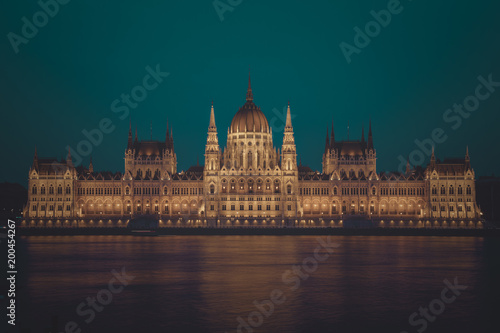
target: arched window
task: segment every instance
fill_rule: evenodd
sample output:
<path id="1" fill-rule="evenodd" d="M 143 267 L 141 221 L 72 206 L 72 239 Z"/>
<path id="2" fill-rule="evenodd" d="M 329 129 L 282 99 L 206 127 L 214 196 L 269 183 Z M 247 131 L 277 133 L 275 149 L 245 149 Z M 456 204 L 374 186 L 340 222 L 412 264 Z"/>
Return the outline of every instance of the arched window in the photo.
<path id="1" fill-rule="evenodd" d="M 463 194 L 463 189 L 461 185 L 459 185 L 458 190 L 458 194 L 461 195 Z"/>
<path id="2" fill-rule="evenodd" d="M 166 195 L 168 195 L 168 189 L 166 185 L 163 190 L 163 194 Z"/>
<path id="3" fill-rule="evenodd" d="M 57 190 L 57 194 L 60 195 L 62 194 L 62 187 L 63 186 L 59 185 Z"/>
<path id="4" fill-rule="evenodd" d="M 445 195 L 446 194 L 446 190 L 444 185 L 442 185 L 441 188 L 441 195 Z"/>
<path id="5" fill-rule="evenodd" d="M 214 194 L 215 192 L 215 187 L 212 183 L 210 186 L 210 194 Z"/>
<path id="6" fill-rule="evenodd" d="M 280 185 L 279 180 L 276 179 L 274 183 L 274 192 L 276 193 L 280 193 Z"/>
<path id="7" fill-rule="evenodd" d="M 336 195 L 337 195 L 338 190 L 337 187 L 334 187 L 333 190 L 333 194 Z"/>
<path id="8" fill-rule="evenodd" d="M 258 191 L 262 190 L 262 181 L 263 180 L 259 179 L 257 181 L 257 189 Z"/>
<path id="9" fill-rule="evenodd" d="M 434 185 L 432 188 L 432 193 L 433 195 L 437 195 L 437 187 Z"/>
<path id="10" fill-rule="evenodd" d="M 287 194 L 292 194 L 292 187 L 289 183 L 289 185 L 287 185 Z"/>
<path id="11" fill-rule="evenodd" d="M 472 194 L 471 187 L 470 185 L 467 185 L 466 193 L 467 195 L 471 195 Z"/>
<path id="12" fill-rule="evenodd" d="M 376 195 L 376 187 L 372 187 L 372 195 Z"/>
<path id="13" fill-rule="evenodd" d="M 54 189 L 53 185 L 50 185 L 49 190 L 49 194 L 54 194 Z"/>
<path id="14" fill-rule="evenodd" d="M 66 186 L 66 191 L 64 192 L 68 195 L 71 194 L 71 188 L 69 184 Z"/>
<path id="15" fill-rule="evenodd" d="M 36 195 L 37 193 L 37 189 L 36 185 L 33 185 L 32 190 L 32 194 Z"/>
<path id="16" fill-rule="evenodd" d="M 45 194 L 46 192 L 45 185 L 42 185 L 41 188 L 41 192 L 40 190 L 41 194 Z"/>
<path id="17" fill-rule="evenodd" d="M 130 195 L 130 188 L 127 186 L 125 189 L 125 193 L 126 195 Z"/>
<path id="18" fill-rule="evenodd" d="M 454 189 L 452 185 L 450 185 L 449 190 L 449 194 L 452 195 L 454 194 Z"/>

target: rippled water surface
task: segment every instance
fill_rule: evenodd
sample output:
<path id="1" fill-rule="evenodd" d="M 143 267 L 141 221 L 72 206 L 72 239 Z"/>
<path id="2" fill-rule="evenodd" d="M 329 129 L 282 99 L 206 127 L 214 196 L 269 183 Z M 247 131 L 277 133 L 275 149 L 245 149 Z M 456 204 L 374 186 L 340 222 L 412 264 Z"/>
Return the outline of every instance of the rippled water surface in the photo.
<path id="1" fill-rule="evenodd" d="M 409 323 L 409 316 L 441 296 L 445 279 L 468 287 L 452 303 L 446 304 L 442 313 L 427 320 L 426 332 L 499 332 L 500 294 L 500 243 L 498 239 L 455 237 L 409 237 L 331 236 L 330 241 L 339 245 L 327 259 L 315 266 L 313 258 L 320 239 L 327 241 L 325 236 L 166 236 L 150 237 L 128 236 L 31 236 L 19 238 L 18 246 L 21 274 L 18 281 L 18 324 L 35 332 L 45 332 L 52 324 L 53 317 L 57 316 L 60 333 L 67 322 L 73 321 L 84 332 L 238 332 L 262 332 L 416 332 L 424 327 L 423 321 L 413 326 Z M 121 271 L 122 267 L 134 277 L 122 291 L 114 294 L 106 291 L 114 270 Z M 275 289 L 283 292 L 284 303 L 263 308 L 268 315 L 257 315 L 255 304 L 268 300 Z M 81 308 L 85 315 L 77 315 L 77 309 L 86 299 L 98 295 L 105 304 L 97 311 L 89 311 L 87 305 Z M 290 272 L 295 264 L 300 270 L 300 275 Z M 309 273 L 300 268 L 305 261 Z M 328 253 L 323 249 L 319 254 L 324 256 Z"/>

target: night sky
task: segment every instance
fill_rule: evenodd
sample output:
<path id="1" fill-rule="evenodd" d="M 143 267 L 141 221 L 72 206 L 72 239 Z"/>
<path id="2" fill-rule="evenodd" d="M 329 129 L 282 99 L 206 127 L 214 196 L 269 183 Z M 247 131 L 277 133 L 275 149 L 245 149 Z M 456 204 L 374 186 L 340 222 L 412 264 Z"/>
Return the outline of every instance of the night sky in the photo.
<path id="1" fill-rule="evenodd" d="M 151 122 L 153 139 L 164 140 L 167 121 L 172 125 L 178 162 L 178 171 L 185 170 L 200 158 L 202 164 L 211 103 L 213 99 L 221 146 L 225 146 L 227 129 L 233 116 L 244 103 L 250 67 L 255 104 L 259 105 L 273 128 L 275 146 L 281 147 L 284 106 L 290 101 L 298 155 L 304 164 L 320 171 L 327 125 L 334 121 L 336 139 L 347 139 L 349 122 L 351 139 L 359 139 L 363 124 L 366 130 L 371 118 L 379 171 L 398 170 L 401 156 L 408 157 L 417 147 L 414 141 L 430 139 L 434 130 L 440 127 L 448 139 L 435 145 L 437 158 L 463 157 L 467 144 L 476 176 L 500 174 L 498 115 L 500 103 L 500 87 L 480 90 L 482 94 L 490 93 L 466 119 L 446 110 L 467 100 L 473 103 L 479 75 L 500 82 L 499 3 L 491 1 L 458 1 L 402 0 L 398 8 L 390 1 L 277 1 L 223 0 L 217 2 L 219 14 L 211 1 L 71 1 L 60 8 L 37 33 L 18 45 L 16 54 L 11 41 L 14 33 L 22 38 L 23 16 L 30 22 L 41 7 L 35 0 L 5 2 L 0 13 L 0 29 L 4 36 L 0 45 L 0 77 L 2 121 L 2 147 L 1 180 L 26 184 L 36 144 L 39 157 L 65 157 L 68 144 L 75 150 L 85 137 L 82 131 L 97 129 L 102 119 L 108 118 L 114 130 L 103 135 L 102 142 L 91 147 L 95 170 L 123 171 L 123 159 L 129 125 L 125 112 L 113 112 L 112 103 L 118 98 L 117 108 L 124 105 L 119 96 L 130 93 L 158 63 L 160 71 L 168 73 L 154 89 L 129 112 L 133 126 L 137 126 L 140 139 L 149 139 Z M 374 19 L 371 11 L 387 10 L 388 6 L 396 12 L 380 31 L 371 30 L 371 40 L 352 54 L 349 64 L 339 45 L 342 41 L 355 47 L 355 26 L 365 31 L 365 25 Z M 87 166 L 90 156 L 84 156 L 82 163 Z M 412 156 L 422 156 L 426 154 L 420 150 Z M 223 8 L 228 2 L 236 6 Z"/>

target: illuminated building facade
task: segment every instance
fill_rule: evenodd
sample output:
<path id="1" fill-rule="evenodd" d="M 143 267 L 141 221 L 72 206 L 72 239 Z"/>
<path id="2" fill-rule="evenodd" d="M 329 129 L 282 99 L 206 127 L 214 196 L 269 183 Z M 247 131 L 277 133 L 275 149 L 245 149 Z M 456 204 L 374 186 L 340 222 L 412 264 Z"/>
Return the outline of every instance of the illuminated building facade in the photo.
<path id="1" fill-rule="evenodd" d="M 134 217 L 145 215 L 157 217 L 160 227 L 255 227 L 344 227 L 356 221 L 368 221 L 374 227 L 397 227 L 482 228 L 481 214 L 475 199 L 475 177 L 467 150 L 465 157 L 461 159 L 438 161 L 433 152 L 429 165 L 425 168 L 411 169 L 409 164 L 405 173 L 376 173 L 376 154 L 371 126 L 366 140 L 363 130 L 360 140 L 337 141 L 333 129 L 327 133 L 321 174 L 297 163 L 297 154 L 289 105 L 281 150 L 273 146 L 272 131 L 264 114 L 254 103 L 251 85 L 249 80 L 246 102 L 235 115 L 228 130 L 226 147 L 222 150 L 219 144 L 213 104 L 210 114 L 204 166 L 195 165 L 184 172 L 177 172 L 177 161 L 171 129 L 167 129 L 165 141 L 141 140 L 129 130 L 124 173 L 94 172 L 92 160 L 88 168 L 74 166 L 69 152 L 66 160 L 39 159 L 36 152 L 29 173 L 29 198 L 24 210 L 23 226 L 45 227 L 123 227 Z"/>

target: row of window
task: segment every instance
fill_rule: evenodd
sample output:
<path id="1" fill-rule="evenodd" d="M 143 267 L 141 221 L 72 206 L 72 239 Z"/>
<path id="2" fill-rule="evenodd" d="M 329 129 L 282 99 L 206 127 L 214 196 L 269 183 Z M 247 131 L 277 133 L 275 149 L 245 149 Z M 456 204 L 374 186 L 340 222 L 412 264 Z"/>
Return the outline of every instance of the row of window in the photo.
<path id="1" fill-rule="evenodd" d="M 117 187 L 110 188 L 106 187 L 106 188 L 99 187 L 97 188 L 78 188 L 77 190 L 77 194 L 80 195 L 121 195 L 121 188 Z"/>
<path id="2" fill-rule="evenodd" d="M 56 198 L 51 197 L 49 199 L 48 197 L 47 201 L 51 202 L 54 201 L 63 201 L 63 198 L 57 198 L 57 200 L 53 200 Z M 38 199 L 36 197 L 34 197 L 30 199 L 32 200 L 30 201 L 36 202 Z M 41 197 L 43 198 L 39 198 L 39 201 L 43 201 L 42 202 L 46 201 L 46 199 L 46 198 Z M 66 197 L 64 201 L 71 201 L 71 199 L 70 197 Z"/>
<path id="3" fill-rule="evenodd" d="M 172 188 L 172 195 L 202 195 L 203 193 L 203 188 L 199 187 L 201 188 Z M 167 195 L 168 193 L 167 187 L 165 187 L 164 190 L 164 195 Z"/>
<path id="4" fill-rule="evenodd" d="M 329 188 L 300 188 L 299 190 L 299 194 L 302 195 L 329 195 Z M 336 191 L 336 188 L 335 189 Z"/>
<path id="5" fill-rule="evenodd" d="M 32 194 L 37 196 L 38 192 L 38 188 L 36 184 L 35 183 L 32 187 Z M 55 189 L 53 185 L 48 186 L 48 194 L 52 194 L 51 195 L 55 194 Z M 45 193 L 46 195 L 46 188 L 44 184 L 43 183 L 40 187 L 40 194 L 44 195 Z M 63 193 L 63 188 L 60 184 L 57 188 L 57 194 L 62 195 Z M 65 194 L 71 194 L 71 189 L 70 185 L 67 185 L 65 189 Z"/>
<path id="6" fill-rule="evenodd" d="M 380 195 L 398 195 L 402 196 L 407 195 L 413 195 L 424 196 L 424 188 L 380 188 Z M 368 195 L 368 189 L 364 187 L 341 187 L 341 195 Z M 329 188 L 299 188 L 299 195 L 329 195 Z M 333 195 L 338 195 L 338 191 L 337 187 L 333 187 Z M 377 192 L 375 187 L 373 187 L 370 195 L 376 195 Z"/>
<path id="7" fill-rule="evenodd" d="M 48 211 L 54 211 L 55 206 L 53 205 L 49 205 L 48 207 Z M 40 211 L 45 211 L 47 206 L 45 205 L 40 205 Z M 63 209 L 63 205 L 57 205 L 57 211 L 62 211 Z M 38 206 L 37 205 L 33 205 L 32 207 L 32 211 L 36 211 L 38 210 Z M 70 205 L 66 205 L 66 211 L 70 211 L 71 210 L 71 206 Z"/>
<path id="8" fill-rule="evenodd" d="M 258 204 L 257 206 L 256 204 L 256 210 L 258 211 L 262 211 L 262 209 L 263 205 Z M 224 204 L 220 206 L 222 211 L 226 211 L 227 210 L 227 206 L 228 205 Z M 236 206 L 237 205 L 233 204 L 229 206 L 231 211 L 235 211 L 236 210 Z M 254 210 L 254 205 L 249 203 L 248 208 L 249 212 L 250 211 Z M 240 211 L 244 211 L 246 206 L 241 204 L 240 203 L 239 208 Z M 266 210 L 270 212 L 272 205 L 266 205 Z M 280 205 L 276 205 L 275 204 L 274 209 L 278 211 L 280 210 Z M 291 209 L 292 205 L 288 205 L 289 209 L 290 211 Z M 212 205 L 210 210 L 215 210 L 213 209 L 212 209 L 213 205 Z"/>
<path id="9" fill-rule="evenodd" d="M 121 188 L 117 187 L 111 188 L 92 188 L 78 188 L 76 192 L 80 195 L 121 195 L 122 193 Z M 160 195 L 160 187 L 133 187 L 133 195 Z M 203 188 L 172 188 L 172 195 L 199 195 L 203 194 Z M 130 188 L 126 186 L 125 191 L 125 195 L 130 195 Z M 163 195 L 168 195 L 168 188 L 164 186 L 163 191 Z"/>
<path id="10" fill-rule="evenodd" d="M 424 188 L 412 188 L 401 187 L 399 188 L 381 188 L 379 193 L 383 196 L 387 196 L 388 195 L 393 196 L 397 195 L 402 196 L 415 196 L 415 195 L 419 196 L 423 196 L 424 194 Z M 377 189 L 373 188 L 372 189 L 372 194 L 375 195 Z"/>
<path id="11" fill-rule="evenodd" d="M 446 206 L 440 206 L 440 210 L 441 212 L 445 212 L 446 210 Z M 432 209 L 435 213 L 436 211 L 437 213 L 438 209 L 436 205 L 434 205 L 433 204 Z M 457 209 L 458 212 L 462 212 L 463 211 L 463 207 L 462 206 L 458 206 Z M 454 212 L 454 206 L 449 206 L 449 210 L 450 212 Z M 471 212 L 471 206 L 466 206 L 466 210 L 467 212 Z"/>
<path id="12" fill-rule="evenodd" d="M 221 201 L 237 201 L 235 200 L 242 201 L 263 201 L 263 198 L 261 197 L 254 198 L 248 197 L 250 198 L 240 197 L 237 199 L 234 197 L 229 198 L 229 199 L 226 197 L 221 197 Z M 281 198 L 279 197 L 275 197 L 274 199 L 271 197 L 267 197 L 266 196 L 265 201 L 281 201 Z"/>
<path id="13" fill-rule="evenodd" d="M 448 188 L 448 193 L 449 195 L 453 195 L 455 194 L 455 190 L 452 184 Z M 440 194 L 442 195 L 446 195 L 447 193 L 446 187 L 443 184 L 440 189 Z M 461 185 L 459 185 L 457 189 L 457 193 L 458 195 L 462 195 L 463 193 L 463 189 Z M 466 192 L 467 195 L 471 195 L 472 193 L 472 189 L 470 185 L 467 185 Z M 436 187 L 435 184 L 432 188 L 432 193 L 433 195 L 437 195 L 438 193 L 437 185 Z"/>

